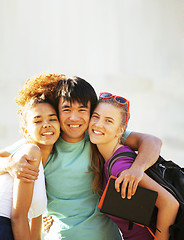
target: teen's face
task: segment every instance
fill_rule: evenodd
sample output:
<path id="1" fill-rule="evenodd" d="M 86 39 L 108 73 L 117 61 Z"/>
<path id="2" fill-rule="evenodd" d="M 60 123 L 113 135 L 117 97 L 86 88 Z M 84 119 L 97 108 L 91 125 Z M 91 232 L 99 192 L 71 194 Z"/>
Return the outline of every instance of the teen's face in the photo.
<path id="1" fill-rule="evenodd" d="M 119 109 L 111 104 L 105 103 L 99 103 L 95 109 L 90 121 L 88 130 L 91 142 L 98 145 L 99 144 L 105 144 L 109 143 L 116 138 L 119 138 L 122 133 L 123 133 L 123 129 L 121 125 L 122 120 L 121 118 L 121 114 Z"/>
<path id="2" fill-rule="evenodd" d="M 45 145 L 49 145 L 49 146 L 54 144 L 58 138 L 60 134 L 60 126 L 58 118 L 55 110 L 50 104 L 46 103 L 39 103 L 29 109 L 28 109 L 26 117 L 26 125 L 25 132 L 32 141 L 34 143 L 38 145 L 39 146 Z"/>
<path id="3" fill-rule="evenodd" d="M 64 140 L 72 143 L 81 141 L 84 137 L 89 124 L 90 114 L 90 102 L 88 102 L 87 106 L 81 105 L 83 104 L 76 101 L 72 103 L 65 101 L 63 102 L 61 97 L 59 104 L 59 114 L 61 130 L 62 130 L 61 135 Z"/>

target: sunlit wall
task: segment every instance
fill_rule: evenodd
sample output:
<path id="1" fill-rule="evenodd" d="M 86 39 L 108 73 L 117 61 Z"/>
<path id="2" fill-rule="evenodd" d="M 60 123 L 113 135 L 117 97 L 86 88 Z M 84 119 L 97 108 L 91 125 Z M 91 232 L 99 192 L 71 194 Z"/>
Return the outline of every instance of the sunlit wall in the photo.
<path id="1" fill-rule="evenodd" d="M 161 138 L 163 142 L 162 155 L 173 159 L 184 166 L 184 49 L 184 0 L 55 0 L 34 0 L 30 1 L 24 0 L 0 0 L 0 67 L 0 107 L 1 111 L 0 126 L 0 147 L 3 148 L 22 137 L 19 133 L 19 120 L 17 114 L 17 107 L 14 100 L 19 89 L 28 77 L 45 72 L 51 72 L 64 73 L 68 75 L 77 75 L 89 81 L 95 88 L 97 92 L 108 91 L 124 96 L 131 101 L 131 118 L 129 124 L 131 130 L 153 134 Z"/>

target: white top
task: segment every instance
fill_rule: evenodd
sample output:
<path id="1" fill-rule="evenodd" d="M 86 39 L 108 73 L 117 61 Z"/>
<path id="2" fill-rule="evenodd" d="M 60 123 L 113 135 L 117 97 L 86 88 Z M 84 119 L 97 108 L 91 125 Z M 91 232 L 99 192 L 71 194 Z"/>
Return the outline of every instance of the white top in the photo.
<path id="1" fill-rule="evenodd" d="M 45 185 L 45 180 L 43 167 L 42 163 L 40 163 L 39 170 L 39 174 L 38 178 L 35 182 L 34 187 L 32 202 L 28 213 L 28 217 L 29 219 L 37 217 L 42 214 L 45 210 L 47 205 L 47 199 Z M 13 177 L 12 177 L 7 173 L 5 174 L 0 175 L 0 216 L 11 218 L 11 214 L 13 199 Z"/>

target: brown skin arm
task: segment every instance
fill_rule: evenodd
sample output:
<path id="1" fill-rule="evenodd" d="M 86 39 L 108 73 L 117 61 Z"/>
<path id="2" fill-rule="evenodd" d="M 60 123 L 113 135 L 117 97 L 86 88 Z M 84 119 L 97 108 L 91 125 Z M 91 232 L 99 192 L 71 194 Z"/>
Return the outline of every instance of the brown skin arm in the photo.
<path id="1" fill-rule="evenodd" d="M 24 154 L 18 159 L 16 159 L 16 162 L 9 152 L 2 150 L 0 150 L 0 175 L 7 172 L 12 176 L 16 178 L 20 179 L 25 182 L 32 182 L 37 179 L 38 174 L 39 170 L 37 167 L 32 164 L 31 165 L 28 161 L 34 162 L 35 160 L 34 158 L 28 155 Z"/>
<path id="2" fill-rule="evenodd" d="M 142 179 L 143 177 L 144 171 L 154 164 L 158 158 L 159 156 L 162 144 L 162 141 L 158 138 L 154 136 L 148 134 L 144 134 L 135 132 L 132 132 L 128 137 L 124 143 L 124 145 L 129 146 L 132 150 L 137 151 L 138 151 L 138 154 L 134 162 L 130 168 L 125 170 L 120 173 L 116 181 L 115 186 L 116 189 L 119 193 L 120 189 L 120 184 L 122 181 L 121 194 L 124 199 L 126 196 L 126 189 L 128 185 L 128 189 L 127 198 L 131 199 L 131 196 L 135 194 L 138 184 Z"/>
<path id="3" fill-rule="evenodd" d="M 32 240 L 41 240 L 41 236 L 42 224 L 42 215 L 38 216 L 40 217 L 34 218 L 31 220 L 29 226 L 30 224 L 30 236 Z"/>
<path id="4" fill-rule="evenodd" d="M 34 182 L 31 182 L 27 183 L 20 180 L 21 179 L 14 178 L 13 195 L 13 203 L 11 215 L 12 228 L 15 240 L 41 240 L 41 215 L 39 219 L 35 219 L 31 222 L 31 226 L 29 226 L 28 216 L 28 212 L 31 205 L 33 194 Z M 40 167 L 39 166 L 41 159 L 41 153 L 39 149 L 39 148 L 34 145 L 30 144 L 25 144 L 21 149 L 16 152 L 14 158 L 18 158 L 19 160 L 19 154 L 20 156 L 25 152 L 33 156 L 37 160 L 30 163 L 38 167 Z M 39 226 L 36 226 L 36 222 L 37 224 Z"/>

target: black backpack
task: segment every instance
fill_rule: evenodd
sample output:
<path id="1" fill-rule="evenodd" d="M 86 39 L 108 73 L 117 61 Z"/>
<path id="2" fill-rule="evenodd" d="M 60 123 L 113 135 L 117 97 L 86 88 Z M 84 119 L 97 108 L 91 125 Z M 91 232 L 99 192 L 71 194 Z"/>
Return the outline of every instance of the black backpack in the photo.
<path id="1" fill-rule="evenodd" d="M 180 205 L 178 213 L 174 224 L 170 226 L 169 233 L 170 231 L 170 240 L 183 240 L 184 238 L 184 168 L 182 168 L 173 162 L 171 161 L 167 161 L 160 156 L 159 157 L 155 164 L 146 170 L 146 174 L 153 179 L 172 194 L 178 201 Z M 120 152 L 112 157 L 109 162 L 108 167 L 108 174 L 110 177 L 111 173 L 111 169 L 116 160 L 120 158 L 124 158 L 129 157 L 135 159 L 137 155 L 136 153 L 132 152 Z"/>

